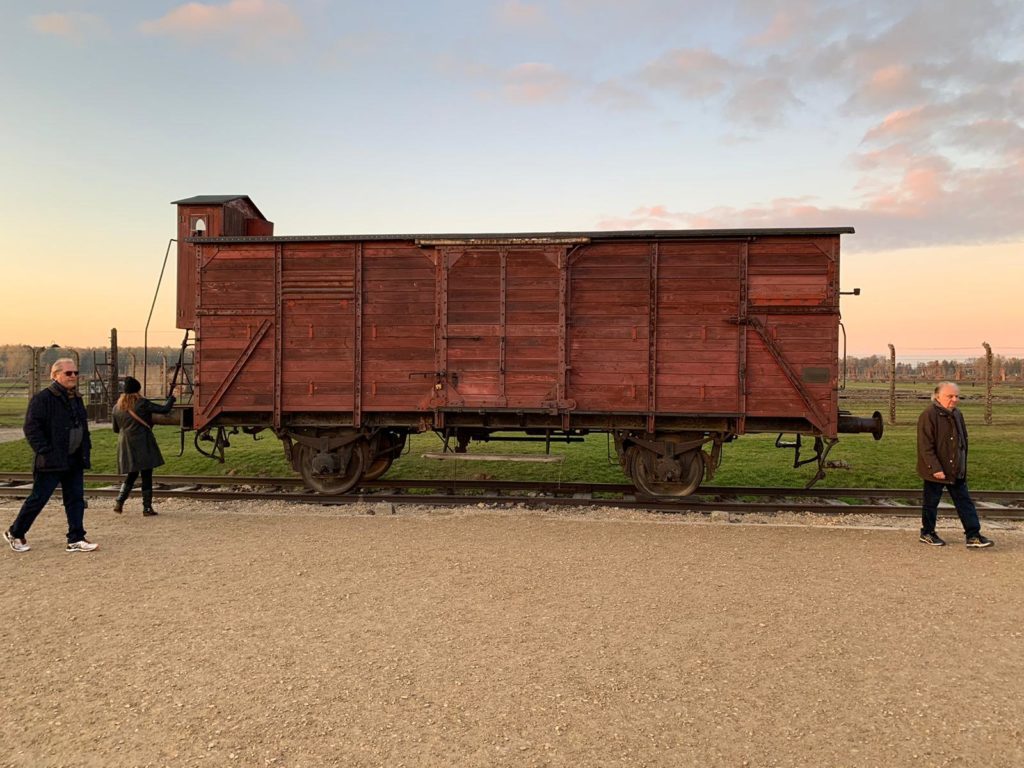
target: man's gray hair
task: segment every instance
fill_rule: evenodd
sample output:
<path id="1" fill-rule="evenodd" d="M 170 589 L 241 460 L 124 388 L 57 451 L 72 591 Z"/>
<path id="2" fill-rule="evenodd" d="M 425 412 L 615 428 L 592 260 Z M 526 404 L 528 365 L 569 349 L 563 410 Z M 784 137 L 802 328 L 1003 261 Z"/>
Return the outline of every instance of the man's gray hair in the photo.
<path id="1" fill-rule="evenodd" d="M 945 387 L 951 387 L 959 391 L 959 386 L 955 382 L 947 381 L 942 381 L 937 384 L 934 389 L 931 398 L 932 402 L 936 402 L 939 394 Z"/>
<path id="2" fill-rule="evenodd" d="M 57 374 L 63 371 L 68 364 L 73 367 L 75 363 L 74 359 L 67 357 L 61 358 L 54 361 L 51 367 L 50 372 L 51 379 Z"/>

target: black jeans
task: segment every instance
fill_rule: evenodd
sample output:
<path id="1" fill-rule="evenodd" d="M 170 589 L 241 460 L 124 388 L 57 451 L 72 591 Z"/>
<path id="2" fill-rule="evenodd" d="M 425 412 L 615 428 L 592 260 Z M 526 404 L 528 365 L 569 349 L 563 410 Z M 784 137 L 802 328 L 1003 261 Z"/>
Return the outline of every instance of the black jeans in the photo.
<path id="1" fill-rule="evenodd" d="M 133 488 L 136 480 L 140 474 L 142 479 L 141 486 L 144 508 L 148 509 L 152 507 L 152 487 L 153 469 L 145 469 L 140 472 L 131 472 L 127 473 L 118 496 L 118 501 L 124 502 L 127 499 Z"/>
<path id="2" fill-rule="evenodd" d="M 80 465 L 63 471 L 46 472 L 46 471 L 35 472 L 32 491 L 23 504 L 15 520 L 9 529 L 12 536 L 24 539 L 38 515 L 48 502 L 58 485 L 62 488 L 62 498 L 68 523 L 67 541 L 71 543 L 83 540 L 86 534 L 84 527 L 84 470 Z"/>
<path id="3" fill-rule="evenodd" d="M 938 506 L 944 488 L 948 490 L 965 532 L 966 537 L 970 538 L 980 533 L 980 522 L 975 505 L 970 497 L 966 479 L 961 479 L 952 484 L 924 481 L 921 534 L 934 532 L 937 520 Z"/>

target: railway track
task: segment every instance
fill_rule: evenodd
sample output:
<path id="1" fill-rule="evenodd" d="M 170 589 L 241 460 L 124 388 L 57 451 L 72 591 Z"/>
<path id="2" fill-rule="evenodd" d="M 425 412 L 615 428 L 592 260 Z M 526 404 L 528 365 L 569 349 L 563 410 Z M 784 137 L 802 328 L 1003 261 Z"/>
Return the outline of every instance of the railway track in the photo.
<path id="1" fill-rule="evenodd" d="M 379 480 L 348 494 L 335 496 L 310 493 L 298 477 L 185 476 L 163 475 L 155 478 L 154 497 L 166 499 L 196 499 L 208 501 L 280 501 L 311 504 L 339 505 L 370 502 L 413 503 L 419 505 L 465 505 L 480 504 L 572 507 L 576 506 L 632 508 L 669 513 L 725 511 L 739 513 L 805 512 L 831 515 L 851 513 L 914 517 L 920 515 L 920 489 L 817 489 L 711 486 L 703 487 L 691 496 L 676 498 L 655 498 L 643 496 L 630 484 L 449 480 Z M 1024 491 L 983 491 L 971 491 L 982 518 L 997 520 L 1024 520 Z M 0 478 L 0 497 L 25 497 L 32 483 L 31 473 L 1 473 Z M 117 475 L 90 474 L 86 476 L 88 497 L 114 497 L 122 478 Z"/>

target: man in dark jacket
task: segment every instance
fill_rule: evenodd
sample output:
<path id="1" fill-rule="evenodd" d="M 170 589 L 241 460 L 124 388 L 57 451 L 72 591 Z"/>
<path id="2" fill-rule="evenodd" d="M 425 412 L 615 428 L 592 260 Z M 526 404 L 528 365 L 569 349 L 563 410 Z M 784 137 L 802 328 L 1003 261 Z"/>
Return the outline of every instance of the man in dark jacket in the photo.
<path id="1" fill-rule="evenodd" d="M 88 429 L 86 410 L 77 391 L 78 371 L 72 358 L 64 358 L 54 362 L 51 371 L 51 385 L 31 398 L 25 419 L 24 433 L 35 455 L 33 471 L 34 481 L 32 490 L 10 528 L 4 532 L 4 537 L 14 552 L 27 552 L 31 548 L 24 537 L 56 488 L 60 485 L 68 524 L 66 552 L 92 552 L 98 546 L 88 541 L 83 524 L 85 504 L 84 497 L 84 470 L 90 467 L 91 442 Z"/>
<path id="2" fill-rule="evenodd" d="M 955 383 L 943 382 L 937 385 L 932 396 L 932 403 L 919 416 L 917 428 L 917 472 L 924 482 L 922 518 L 920 541 L 935 546 L 944 546 L 945 542 L 935 532 L 938 505 L 944 488 L 948 489 L 965 532 L 967 548 L 989 548 L 994 542 L 980 534 L 980 522 L 966 483 L 967 472 L 968 438 L 966 425 L 961 412 L 957 409 L 959 390 Z"/>

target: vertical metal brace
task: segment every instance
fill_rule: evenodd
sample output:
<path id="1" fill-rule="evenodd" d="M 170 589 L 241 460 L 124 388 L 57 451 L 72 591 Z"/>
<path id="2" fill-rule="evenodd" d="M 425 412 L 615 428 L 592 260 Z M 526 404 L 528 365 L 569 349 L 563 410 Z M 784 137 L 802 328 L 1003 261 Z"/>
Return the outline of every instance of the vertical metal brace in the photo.
<path id="1" fill-rule="evenodd" d="M 440 403 L 435 407 L 434 420 L 436 428 L 443 428 L 445 423 L 443 407 L 447 404 L 448 389 L 447 384 L 447 350 L 448 276 L 450 256 L 453 249 L 441 246 L 438 251 L 435 286 L 435 344 L 436 352 L 435 365 L 439 380 L 442 385 Z M 441 381 L 442 375 L 446 381 Z"/>
<path id="2" fill-rule="evenodd" d="M 568 330 L 567 326 L 569 291 L 569 281 L 568 277 L 569 263 L 568 248 L 563 248 L 556 254 L 556 261 L 559 271 L 559 316 L 558 339 L 558 355 L 559 365 L 556 398 L 557 403 L 567 399 L 569 367 L 567 338 Z M 568 411 L 564 411 L 562 415 L 562 423 L 563 429 L 569 429 L 570 419 Z"/>
<path id="3" fill-rule="evenodd" d="M 275 431 L 279 431 L 282 426 L 282 401 L 283 333 L 283 301 L 282 291 L 283 269 L 283 244 L 276 244 L 274 250 L 275 303 L 274 379 L 274 400 L 272 420 Z"/>
<path id="4" fill-rule="evenodd" d="M 362 401 L 362 337 L 363 315 L 363 282 L 362 278 L 363 266 L 363 248 L 362 243 L 356 243 L 354 257 L 354 278 L 353 282 L 354 294 L 353 311 L 354 315 L 353 386 L 353 426 L 357 428 L 361 427 Z"/>
<path id="5" fill-rule="evenodd" d="M 199 311 L 202 307 L 202 280 L 203 246 L 198 244 L 195 247 L 194 311 L 194 320 L 196 341 L 193 353 L 193 399 L 194 420 L 197 425 L 204 423 L 207 419 L 194 417 L 201 416 L 204 410 L 203 399 L 203 379 L 201 363 L 200 341 L 203 337 L 202 332 L 202 325 L 203 321 Z M 116 367 L 116 360 L 113 361 Z"/>
<path id="6" fill-rule="evenodd" d="M 749 242 L 744 242 L 740 245 L 739 262 L 739 296 L 738 319 L 738 395 L 739 395 L 737 432 L 742 435 L 745 431 L 745 419 L 747 411 L 747 389 L 748 385 L 747 366 L 747 356 L 748 330 L 747 321 L 749 294 L 748 290 L 749 258 Z"/>
<path id="7" fill-rule="evenodd" d="M 507 330 L 506 326 L 507 310 L 507 274 L 509 251 L 508 246 L 500 246 L 499 251 L 499 322 L 498 401 L 501 406 L 506 406 L 508 402 L 506 387 L 506 360 Z"/>
<path id="8" fill-rule="evenodd" d="M 648 415 L 647 432 L 655 433 L 656 422 L 655 415 L 656 411 L 657 379 L 657 331 L 658 309 L 658 262 L 659 256 L 658 243 L 651 243 L 650 250 L 649 299 L 648 358 L 648 401 L 647 405 Z"/>

